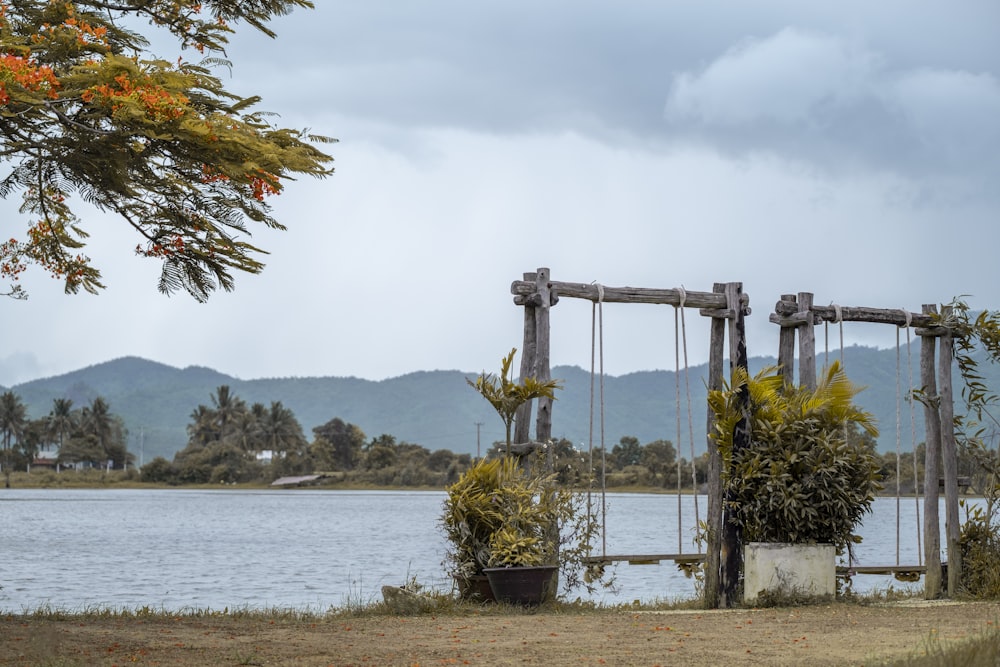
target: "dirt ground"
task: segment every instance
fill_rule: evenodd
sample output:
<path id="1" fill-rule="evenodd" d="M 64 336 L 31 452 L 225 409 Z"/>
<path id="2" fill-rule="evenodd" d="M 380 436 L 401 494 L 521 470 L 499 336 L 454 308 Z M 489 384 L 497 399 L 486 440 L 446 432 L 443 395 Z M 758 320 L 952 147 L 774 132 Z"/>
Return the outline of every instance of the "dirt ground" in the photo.
<path id="1" fill-rule="evenodd" d="M 93 615 L 41 620 L 19 616 L 0 616 L 0 665 L 56 666 L 195 665 L 393 666 L 400 665 L 682 665 L 694 667 L 725 664 L 756 665 L 877 665 L 894 658 L 912 657 L 935 641 L 948 642 L 973 637 L 1000 622 L 1000 603 L 908 602 L 871 606 L 840 603 L 810 607 L 712 611 L 588 611 L 503 614 L 493 610 L 463 615 L 328 617 L 311 620 L 213 615 L 172 617 L 159 615 L 126 619 Z"/>

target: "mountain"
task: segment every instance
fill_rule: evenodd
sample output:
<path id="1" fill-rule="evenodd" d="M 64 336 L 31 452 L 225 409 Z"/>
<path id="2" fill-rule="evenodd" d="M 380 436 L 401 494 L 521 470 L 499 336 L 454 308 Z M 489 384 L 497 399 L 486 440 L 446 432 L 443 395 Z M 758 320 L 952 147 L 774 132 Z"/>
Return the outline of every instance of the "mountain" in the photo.
<path id="1" fill-rule="evenodd" d="M 310 439 L 314 428 L 336 417 L 360 427 L 369 438 L 384 434 L 434 450 L 441 449 L 476 454 L 478 440 L 481 451 L 503 438 L 502 423 L 486 402 L 465 383 L 479 373 L 453 370 L 420 371 L 380 381 L 346 377 L 281 378 L 241 380 L 204 367 L 177 368 L 135 357 L 125 357 L 58 376 L 24 383 L 11 388 L 24 400 L 32 419 L 47 415 L 55 398 L 69 398 L 80 408 L 99 395 L 107 399 L 113 412 L 122 416 L 130 433 L 129 449 L 144 463 L 159 455 L 169 459 L 186 445 L 189 417 L 198 405 L 211 405 L 211 395 L 223 384 L 248 403 L 280 401 L 294 412 Z M 696 455 L 704 451 L 706 366 L 701 364 L 678 376 L 672 371 L 645 371 L 593 379 L 594 416 L 591 420 L 591 373 L 573 365 L 553 367 L 552 376 L 563 381 L 553 411 L 553 435 L 567 438 L 582 448 L 601 444 L 600 403 L 603 383 L 604 441 L 610 449 L 622 436 L 634 436 L 644 443 L 663 438 L 679 444 L 682 455 L 690 458 L 693 429 Z M 880 426 L 879 450 L 895 452 L 897 416 L 897 350 L 853 346 L 844 349 L 844 364 L 853 383 L 866 387 L 856 401 L 876 416 Z M 900 448 L 905 452 L 911 449 L 909 402 L 899 404 Z M 989 386 L 1000 387 L 1000 371 L 993 364 L 982 364 Z M 923 438 L 923 412 L 918 405 L 912 414 L 918 443 Z M 776 363 L 771 356 L 750 359 L 751 373 Z M 904 395 L 909 380 L 905 364 L 898 375 Z M 913 378 L 919 378 L 919 359 L 911 359 Z M 823 366 L 824 354 L 819 354 L 816 365 Z M 960 385 L 956 384 L 956 400 L 960 400 Z"/>

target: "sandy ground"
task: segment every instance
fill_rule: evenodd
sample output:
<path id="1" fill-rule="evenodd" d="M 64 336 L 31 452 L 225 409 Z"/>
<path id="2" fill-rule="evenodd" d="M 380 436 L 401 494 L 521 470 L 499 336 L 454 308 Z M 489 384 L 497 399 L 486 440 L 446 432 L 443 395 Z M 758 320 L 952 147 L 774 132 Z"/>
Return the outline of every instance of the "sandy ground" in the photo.
<path id="1" fill-rule="evenodd" d="M 198 616 L 155 616 L 125 619 L 95 615 L 40 620 L 18 616 L 0 616 L 0 665 L 60 666 L 107 665 L 255 665 L 336 666 L 367 665 L 659 665 L 712 666 L 724 664 L 757 665 L 877 665 L 893 658 L 913 657 L 934 642 L 950 642 L 975 636 L 1000 622 L 1000 603 L 907 602 L 873 606 L 839 603 L 824 606 L 720 611 L 538 611 L 534 613 L 503 613 L 494 609 L 447 615 L 331 617 L 310 620 L 212 615 Z"/>

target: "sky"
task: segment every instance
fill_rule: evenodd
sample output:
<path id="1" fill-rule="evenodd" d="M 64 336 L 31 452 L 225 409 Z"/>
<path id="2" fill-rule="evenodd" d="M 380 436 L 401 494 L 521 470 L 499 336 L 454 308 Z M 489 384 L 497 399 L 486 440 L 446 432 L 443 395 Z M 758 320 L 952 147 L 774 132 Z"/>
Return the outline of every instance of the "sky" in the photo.
<path id="1" fill-rule="evenodd" d="M 155 290 L 160 266 L 133 253 L 137 240 L 118 219 L 88 215 L 89 253 L 108 285 L 100 295 L 63 295 L 62 286 L 36 269 L 23 280 L 29 300 L 0 302 L 0 385 L 8 386 L 131 355 L 179 367 L 206 366 L 239 378 L 349 376 L 378 380 L 424 370 L 496 371 L 501 357 L 521 344 L 523 315 L 510 296 L 510 283 L 543 266 L 559 281 L 710 291 L 714 282 L 741 281 L 752 305 L 746 328 L 750 356 L 777 355 L 778 327 L 767 320 L 781 294 L 812 292 L 816 304 L 911 309 L 961 298 L 974 308 L 999 309 L 1000 187 L 1000 5 L 994 1 L 808 3 L 772 0 L 669 2 L 386 0 L 376 3 L 317 0 L 315 11 L 299 10 L 274 22 L 275 40 L 241 29 L 227 50 L 233 70 L 218 72 L 235 93 L 261 96 L 275 124 L 335 137 L 333 177 L 295 181 L 272 202 L 287 231 L 256 230 L 251 241 L 269 251 L 262 275 L 239 275 L 235 292 L 214 294 L 204 305 L 181 293 L 166 297 Z M 681 328 L 671 306 L 606 304 L 603 311 L 604 371 L 612 375 L 705 362 L 708 349 L 707 319 L 688 309 Z M 552 311 L 552 363 L 591 367 L 592 306 L 587 300 L 563 299 Z M 817 332 L 819 345 L 895 346 L 898 331 L 888 325 L 850 324 Z M 13 202 L 3 202 L 3 227 L 20 237 L 26 225 Z"/>

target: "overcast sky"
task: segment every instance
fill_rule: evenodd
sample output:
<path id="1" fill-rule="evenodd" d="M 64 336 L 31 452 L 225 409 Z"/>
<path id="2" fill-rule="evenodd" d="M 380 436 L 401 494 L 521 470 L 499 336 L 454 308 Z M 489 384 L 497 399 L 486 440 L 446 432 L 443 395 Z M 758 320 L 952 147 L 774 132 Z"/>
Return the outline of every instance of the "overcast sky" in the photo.
<path id="1" fill-rule="evenodd" d="M 272 252 L 262 276 L 237 276 L 237 289 L 199 304 L 184 293 L 165 298 L 156 291 L 159 265 L 132 255 L 137 239 L 115 220 L 88 219 L 89 251 L 109 287 L 100 295 L 63 296 L 61 285 L 36 270 L 25 282 L 30 300 L 1 302 L 0 384 L 11 385 L 132 354 L 179 367 L 201 364 L 238 377 L 347 376 L 380 379 L 425 369 L 493 370 L 506 352 L 521 345 L 522 313 L 512 302 L 508 286 L 525 272 L 549 266 L 553 280 L 710 291 L 714 282 L 741 281 L 752 302 L 748 331 L 751 356 L 777 354 L 777 327 L 766 319 L 781 293 L 814 292 L 816 304 L 910 309 L 964 295 L 973 308 L 1000 309 L 997 257 L 1000 250 L 1000 3 L 990 0 L 955 3 L 898 1 L 818 3 L 783 1 L 620 2 L 389 0 L 368 3 L 319 0 L 315 11 L 298 11 L 276 22 L 277 41 L 243 32 L 232 41 L 230 88 L 243 95 L 262 94 L 261 108 L 281 114 L 274 122 L 334 137 L 335 176 L 292 183 L 273 203 L 288 232 L 259 231 L 252 241 Z M 613 374 L 675 366 L 674 315 L 670 306 L 605 306 L 605 371 Z M 564 298 L 552 312 L 552 363 L 590 367 L 591 303 Z M 843 327 L 847 344 L 894 345 L 892 327 L 855 324 Z M 707 355 L 707 323 L 692 309 L 686 316 L 689 362 L 702 363 Z M 5 212 L 11 235 L 23 236 L 24 222 Z"/>

